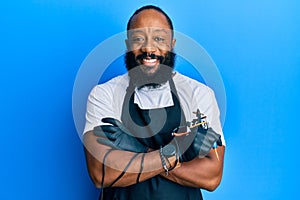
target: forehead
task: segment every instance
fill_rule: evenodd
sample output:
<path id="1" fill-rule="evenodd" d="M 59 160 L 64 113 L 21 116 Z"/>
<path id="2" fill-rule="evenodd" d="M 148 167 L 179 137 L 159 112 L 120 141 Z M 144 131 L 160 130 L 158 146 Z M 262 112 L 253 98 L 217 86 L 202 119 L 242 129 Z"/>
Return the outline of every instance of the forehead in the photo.
<path id="1" fill-rule="evenodd" d="M 130 25 L 130 29 L 139 29 L 149 27 L 153 27 L 165 29 L 170 29 L 170 26 L 165 16 L 161 13 L 155 10 L 151 9 L 147 9 L 142 11 L 133 17 Z"/>

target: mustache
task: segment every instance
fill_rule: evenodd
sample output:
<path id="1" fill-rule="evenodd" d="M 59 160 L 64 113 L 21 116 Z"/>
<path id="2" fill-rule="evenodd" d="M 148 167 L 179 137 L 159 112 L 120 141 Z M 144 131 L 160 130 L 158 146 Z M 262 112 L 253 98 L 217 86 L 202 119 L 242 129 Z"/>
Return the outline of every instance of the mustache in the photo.
<path id="1" fill-rule="evenodd" d="M 156 55 L 152 53 L 150 53 L 150 54 L 145 52 L 141 54 L 136 57 L 137 60 L 142 60 L 147 58 L 154 59 L 158 59 L 160 62 L 161 64 L 165 59 L 165 57 L 163 56 Z"/>
<path id="2" fill-rule="evenodd" d="M 159 59 L 160 63 L 169 67 L 174 68 L 175 63 L 176 55 L 174 52 L 170 51 L 165 55 L 163 56 L 158 56 L 153 53 L 152 53 L 149 55 L 146 54 L 148 53 L 143 53 L 139 55 L 135 56 L 132 51 L 128 51 L 130 52 L 126 52 L 124 58 L 125 66 L 127 70 L 128 71 L 140 65 L 141 64 L 136 61 L 138 61 L 137 56 L 139 59 L 150 58 L 155 58 Z M 139 61 L 141 61 L 140 59 Z M 153 54 L 155 55 L 152 55 Z"/>

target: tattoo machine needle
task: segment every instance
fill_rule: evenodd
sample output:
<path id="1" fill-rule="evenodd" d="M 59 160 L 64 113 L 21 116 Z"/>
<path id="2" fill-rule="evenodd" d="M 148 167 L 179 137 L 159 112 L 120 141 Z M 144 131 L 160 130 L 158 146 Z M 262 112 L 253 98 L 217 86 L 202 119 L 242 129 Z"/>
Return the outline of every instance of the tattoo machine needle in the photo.
<path id="1" fill-rule="evenodd" d="M 219 156 L 217 150 L 217 148 L 218 146 L 216 141 L 213 145 L 213 147 L 212 147 L 215 152 L 216 156 L 219 162 Z"/>

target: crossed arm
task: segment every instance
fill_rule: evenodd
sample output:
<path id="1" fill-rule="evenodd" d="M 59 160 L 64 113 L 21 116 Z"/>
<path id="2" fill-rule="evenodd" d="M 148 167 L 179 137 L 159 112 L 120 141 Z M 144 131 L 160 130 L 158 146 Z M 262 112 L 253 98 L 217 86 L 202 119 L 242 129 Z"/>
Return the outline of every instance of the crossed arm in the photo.
<path id="1" fill-rule="evenodd" d="M 157 175 L 160 175 L 178 184 L 193 187 L 202 188 L 211 191 L 215 190 L 221 181 L 223 167 L 225 146 L 217 147 L 217 149 L 219 156 L 219 161 L 217 158 L 214 151 L 212 149 L 207 156 L 203 158 L 196 158 L 191 161 L 182 163 L 180 167 L 176 168 L 170 172 L 167 177 L 163 168 L 158 150 L 152 151 L 144 155 L 144 167 L 139 179 L 141 182 Z M 84 135 L 84 142 L 87 166 L 88 168 L 89 174 L 96 187 L 101 187 L 102 183 L 103 169 L 102 161 L 107 151 L 111 148 L 110 147 L 97 143 L 97 138 L 91 130 Z M 115 150 L 108 154 L 106 158 L 105 176 L 103 184 L 106 187 L 112 184 L 115 179 L 119 176 L 136 153 L 127 151 Z M 136 183 L 139 171 L 141 168 L 141 161 L 144 153 L 140 153 L 131 163 L 123 177 L 114 184 L 113 187 L 125 187 Z"/>

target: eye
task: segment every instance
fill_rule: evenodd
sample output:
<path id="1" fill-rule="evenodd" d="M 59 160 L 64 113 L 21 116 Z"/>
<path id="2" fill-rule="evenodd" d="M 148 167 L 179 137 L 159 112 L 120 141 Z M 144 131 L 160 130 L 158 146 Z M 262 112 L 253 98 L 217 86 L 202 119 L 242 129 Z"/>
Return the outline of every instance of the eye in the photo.
<path id="1" fill-rule="evenodd" d="M 144 38 L 142 37 L 134 37 L 130 40 L 133 42 L 143 42 L 144 40 Z"/>
<path id="2" fill-rule="evenodd" d="M 153 39 L 158 42 L 162 42 L 166 40 L 165 39 L 161 37 L 157 36 Z"/>

